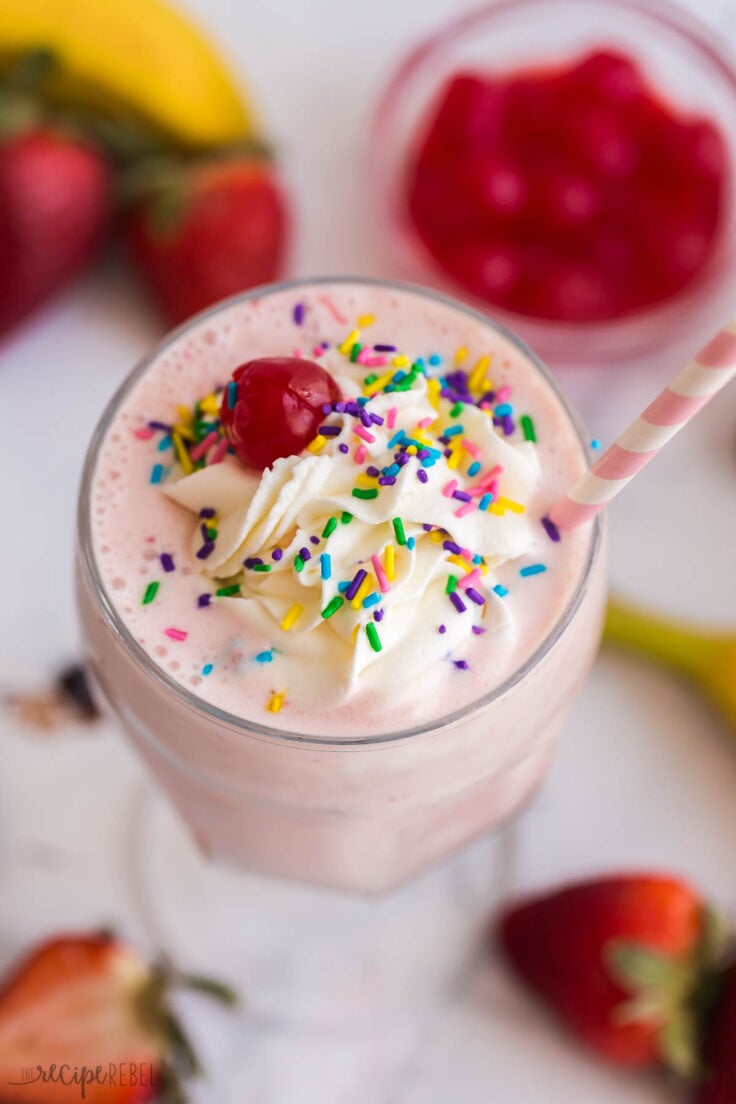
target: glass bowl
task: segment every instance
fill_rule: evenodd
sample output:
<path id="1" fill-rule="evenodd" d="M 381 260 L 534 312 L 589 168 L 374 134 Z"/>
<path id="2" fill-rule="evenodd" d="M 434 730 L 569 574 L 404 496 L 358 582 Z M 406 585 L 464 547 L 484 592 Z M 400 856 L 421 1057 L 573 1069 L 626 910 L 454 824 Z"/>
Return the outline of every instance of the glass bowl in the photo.
<path id="1" fill-rule="evenodd" d="M 446 24 L 404 57 L 383 91 L 373 119 L 369 139 L 369 178 L 373 208 L 400 266 L 400 274 L 463 297 L 517 331 L 539 354 L 554 364 L 637 361 L 671 347 L 696 346 L 732 312 L 736 288 L 736 210 L 732 168 L 736 161 L 736 62 L 715 32 L 693 15 L 665 0 L 497 0 Z M 638 63 L 652 87 L 677 111 L 708 117 L 719 126 L 727 146 L 730 163 L 720 227 L 714 249 L 702 269 L 683 290 L 663 302 L 615 321 L 571 322 L 536 318 L 475 298 L 438 264 L 413 228 L 405 202 L 405 175 L 413 152 L 446 78 L 463 69 L 489 74 L 550 68 L 600 48 L 621 51 Z"/>

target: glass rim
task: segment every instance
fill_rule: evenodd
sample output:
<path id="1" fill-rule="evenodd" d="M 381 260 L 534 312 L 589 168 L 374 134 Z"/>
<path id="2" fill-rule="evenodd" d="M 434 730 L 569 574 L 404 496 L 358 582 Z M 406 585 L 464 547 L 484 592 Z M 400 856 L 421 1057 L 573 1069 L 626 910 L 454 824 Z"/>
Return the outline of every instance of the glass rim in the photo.
<path id="1" fill-rule="evenodd" d="M 736 140 L 729 141 L 731 192 L 723 226 L 719 229 L 715 251 L 695 278 L 670 299 L 617 319 L 575 322 L 526 315 L 499 304 L 487 304 L 508 327 L 522 326 L 532 342 L 540 345 L 547 356 L 576 363 L 583 358 L 574 351 L 595 340 L 597 359 L 610 361 L 624 356 L 638 358 L 649 354 L 660 345 L 662 329 L 686 332 L 693 315 L 711 301 L 715 293 L 724 296 L 734 288 L 732 268 L 736 250 L 736 198 L 733 193 L 736 176 Z M 484 0 L 471 9 L 446 19 L 400 56 L 390 71 L 371 117 L 369 135 L 371 155 L 369 169 L 384 163 L 380 152 L 385 146 L 385 131 L 390 122 L 395 98 L 401 95 L 418 70 L 452 42 L 495 20 L 520 19 L 539 8 L 547 13 L 556 5 L 587 6 L 590 0 Z M 718 32 L 716 27 L 675 0 L 597 0 L 597 8 L 629 14 L 647 21 L 654 27 L 665 28 L 696 48 L 702 56 L 726 81 L 736 101 L 736 53 Z M 393 253 L 403 261 L 412 278 L 438 280 L 450 295 L 466 295 L 482 310 L 483 300 L 463 290 L 431 255 L 411 227 L 407 229 L 405 217 L 392 188 L 372 170 L 369 178 L 373 210 L 390 225 L 394 236 Z"/>
<path id="2" fill-rule="evenodd" d="M 154 680 L 165 691 L 173 695 L 185 706 L 209 720 L 248 735 L 294 744 L 340 747 L 388 744 L 448 728 L 484 710 L 522 681 L 544 660 L 564 634 L 582 602 L 602 545 L 602 515 L 598 515 L 593 522 L 587 556 L 571 597 L 554 625 L 521 665 L 493 690 L 457 709 L 417 725 L 384 733 L 329 736 L 287 731 L 238 716 L 207 701 L 185 687 L 160 667 L 134 637 L 104 586 L 93 549 L 91 521 L 91 491 L 100 448 L 122 403 L 151 365 L 185 334 L 226 309 L 274 293 L 334 284 L 376 286 L 428 298 L 471 316 L 507 339 L 534 367 L 554 393 L 574 431 L 584 456 L 589 458 L 588 438 L 581 420 L 542 361 L 516 334 L 481 311 L 441 292 L 414 284 L 377 277 L 345 275 L 290 279 L 260 286 L 227 298 L 195 315 L 171 331 L 140 360 L 126 377 L 108 402 L 97 424 L 86 453 L 80 484 L 77 511 L 78 556 L 99 611 L 108 626 L 144 675 Z"/>

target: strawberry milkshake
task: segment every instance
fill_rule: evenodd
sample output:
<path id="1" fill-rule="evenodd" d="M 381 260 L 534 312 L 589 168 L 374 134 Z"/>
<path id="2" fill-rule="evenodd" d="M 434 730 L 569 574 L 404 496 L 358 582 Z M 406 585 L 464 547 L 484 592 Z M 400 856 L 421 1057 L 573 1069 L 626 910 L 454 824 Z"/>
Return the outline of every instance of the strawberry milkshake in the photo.
<path id="1" fill-rule="evenodd" d="M 122 723 L 207 854 L 238 866 L 357 891 L 387 890 L 510 815 L 535 789 L 550 759 L 555 739 L 596 650 L 605 596 L 599 524 L 560 537 L 547 510 L 586 468 L 585 444 L 568 409 L 543 368 L 517 340 L 477 313 L 429 291 L 358 279 L 311 281 L 261 290 L 227 302 L 183 327 L 133 373 L 109 406 L 90 449 L 80 501 L 79 604 L 90 663 Z"/>

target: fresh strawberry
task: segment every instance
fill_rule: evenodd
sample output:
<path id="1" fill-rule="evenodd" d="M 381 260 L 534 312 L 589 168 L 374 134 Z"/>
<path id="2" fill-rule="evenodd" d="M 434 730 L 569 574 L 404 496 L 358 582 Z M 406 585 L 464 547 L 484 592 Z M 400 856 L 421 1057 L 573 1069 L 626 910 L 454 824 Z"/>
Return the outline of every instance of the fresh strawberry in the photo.
<path id="1" fill-rule="evenodd" d="M 94 255 L 109 224 L 111 208 L 111 173 L 105 160 L 90 144 L 44 127 L 17 134 L 0 145 L 0 336 L 6 332 L 82 269 Z"/>
<path id="2" fill-rule="evenodd" d="M 176 1059 L 185 1075 L 196 1071 L 196 1061 L 178 1023 L 166 1006 L 166 994 L 175 983 L 198 988 L 225 999 L 232 998 L 225 989 L 197 979 L 178 978 L 159 966 L 149 969 L 135 951 L 108 934 L 54 937 L 31 952 L 0 989 L 0 1104 L 64 1104 L 84 1098 L 88 1104 L 141 1104 L 175 1082 Z"/>
<path id="3" fill-rule="evenodd" d="M 703 1053 L 704 1073 L 694 1093 L 694 1104 L 734 1104 L 736 1100 L 736 968 L 732 968 L 725 976 L 720 998 L 710 1019 L 704 1042 Z"/>
<path id="4" fill-rule="evenodd" d="M 221 299 L 251 287 L 275 280 L 281 273 L 286 250 L 288 219 L 286 200 L 268 162 L 234 156 L 182 169 L 180 176 L 163 191 L 154 189 L 132 212 L 128 225 L 129 247 L 137 268 L 170 323 L 177 323 Z"/>
<path id="5" fill-rule="evenodd" d="M 658 874 L 614 877 L 577 884 L 514 906 L 502 919 L 498 935 L 509 961 L 525 982 L 565 1020 L 574 1033 L 600 1055 L 622 1066 L 647 1067 L 665 1063 L 682 1073 L 691 1073 L 696 1066 L 697 1026 L 694 1009 L 696 990 L 711 958 L 721 949 L 701 899 L 688 883 Z"/>

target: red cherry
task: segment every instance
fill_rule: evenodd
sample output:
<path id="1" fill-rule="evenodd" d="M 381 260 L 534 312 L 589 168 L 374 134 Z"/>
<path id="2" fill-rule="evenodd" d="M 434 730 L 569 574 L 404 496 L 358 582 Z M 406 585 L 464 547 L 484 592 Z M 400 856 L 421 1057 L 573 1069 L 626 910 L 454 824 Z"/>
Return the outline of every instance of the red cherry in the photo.
<path id="1" fill-rule="evenodd" d="M 492 152 L 468 157 L 461 165 L 459 170 L 467 197 L 484 217 L 506 219 L 518 215 L 526 205 L 529 189 L 526 177 L 512 159 L 496 152 Z"/>
<path id="2" fill-rule="evenodd" d="M 582 167 L 592 172 L 603 180 L 618 180 L 628 176 L 636 169 L 642 154 L 633 132 L 626 128 L 617 112 L 603 108 L 580 105 L 566 119 L 566 132 L 561 136 L 568 155 Z"/>
<path id="3" fill-rule="evenodd" d="M 260 470 L 270 467 L 277 458 L 301 453 L 314 437 L 324 417 L 323 405 L 339 401 L 341 396 L 337 384 L 327 371 L 314 362 L 294 357 L 262 357 L 244 363 L 233 371 L 232 380 L 236 385 L 235 402 L 230 385 L 225 389 L 220 414 L 228 438 L 240 460 L 248 467 Z"/>
<path id="4" fill-rule="evenodd" d="M 441 144 L 450 150 L 459 151 L 475 151 L 493 147 L 498 139 L 503 121 L 507 95 L 504 86 L 486 78 L 470 73 L 460 73 L 450 80 L 440 98 L 440 103 L 427 140 L 427 145 L 431 148 Z"/>
<path id="5" fill-rule="evenodd" d="M 628 105 L 642 97 L 645 91 L 642 73 L 636 64 L 624 55 L 608 50 L 599 50 L 588 55 L 570 75 L 570 84 L 578 93 L 584 91 L 606 102 L 616 106 Z"/>
<path id="6" fill-rule="evenodd" d="M 602 198 L 601 193 L 594 183 L 577 173 L 558 169 L 552 169 L 544 173 L 540 173 L 536 181 L 537 200 L 535 205 L 539 216 L 545 228 L 553 232 L 586 226 L 599 214 Z"/>

